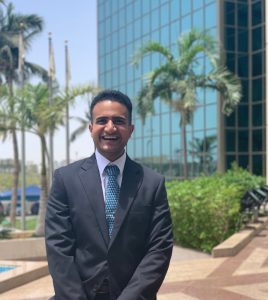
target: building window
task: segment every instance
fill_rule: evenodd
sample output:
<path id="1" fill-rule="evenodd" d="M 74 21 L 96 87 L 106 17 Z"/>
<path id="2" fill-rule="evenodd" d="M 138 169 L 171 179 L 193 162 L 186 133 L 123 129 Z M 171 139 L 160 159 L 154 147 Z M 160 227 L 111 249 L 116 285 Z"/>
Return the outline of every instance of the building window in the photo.
<path id="1" fill-rule="evenodd" d="M 248 23 L 248 5 L 246 4 L 238 3 L 237 6 L 237 18 L 238 26 L 245 27 L 247 27 Z"/>
<path id="2" fill-rule="evenodd" d="M 249 142 L 248 131 L 239 131 L 238 134 L 238 151 L 241 152 L 248 152 Z"/>
<path id="3" fill-rule="evenodd" d="M 226 133 L 226 151 L 229 152 L 234 152 L 236 148 L 235 145 L 235 132 L 232 130 L 228 130 L 227 128 Z"/>
<path id="4" fill-rule="evenodd" d="M 227 2 L 227 0 L 224 4 L 224 8 L 225 24 L 228 25 L 234 25 L 235 23 L 235 4 L 231 2 Z"/>
<path id="5" fill-rule="evenodd" d="M 263 130 L 259 129 L 257 130 L 253 130 L 252 139 L 253 139 L 252 141 L 252 145 L 253 151 L 261 151 L 263 150 L 263 146 L 262 131 Z"/>
<path id="6" fill-rule="evenodd" d="M 263 56 L 262 52 L 260 53 L 254 54 L 252 57 L 252 76 L 257 76 L 262 74 L 263 72 L 262 73 L 263 61 Z"/>
<path id="7" fill-rule="evenodd" d="M 248 105 L 242 105 L 238 106 L 238 123 L 239 127 L 247 127 L 249 123 L 248 121 L 249 117 L 248 109 Z"/>
<path id="8" fill-rule="evenodd" d="M 255 101 L 259 101 L 263 99 L 263 87 L 264 83 L 263 78 L 259 78 L 252 81 L 252 101 L 257 102 Z"/>
<path id="9" fill-rule="evenodd" d="M 252 30 L 252 50 L 255 51 L 260 49 L 263 48 L 263 44 L 262 31 L 262 27 L 258 27 Z"/>
<path id="10" fill-rule="evenodd" d="M 262 103 L 258 104 L 256 104 L 252 106 L 252 120 L 253 126 L 262 126 L 263 124 L 263 120 L 264 122 L 263 117 L 264 107 Z"/>
<path id="11" fill-rule="evenodd" d="M 264 6 L 265 5 L 262 5 L 261 1 L 260 1 L 253 4 L 252 5 L 252 23 L 253 27 L 255 25 L 261 24 L 263 22 Z"/>

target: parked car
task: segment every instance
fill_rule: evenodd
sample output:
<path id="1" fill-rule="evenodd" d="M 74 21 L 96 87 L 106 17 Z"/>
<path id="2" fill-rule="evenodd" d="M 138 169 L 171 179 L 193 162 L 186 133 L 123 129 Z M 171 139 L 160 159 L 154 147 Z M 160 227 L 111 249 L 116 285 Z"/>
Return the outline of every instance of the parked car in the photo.
<path id="1" fill-rule="evenodd" d="M 0 216 L 4 216 L 4 206 L 0 200 Z"/>
<path id="2" fill-rule="evenodd" d="M 16 211 L 16 215 L 19 216 L 21 215 L 21 203 L 19 202 L 17 202 Z M 11 203 L 8 203 L 7 207 L 6 208 L 5 213 L 8 217 L 10 215 L 11 205 Z"/>
<path id="3" fill-rule="evenodd" d="M 39 211 L 39 202 L 34 202 L 31 207 L 31 214 L 33 215 L 37 215 Z"/>

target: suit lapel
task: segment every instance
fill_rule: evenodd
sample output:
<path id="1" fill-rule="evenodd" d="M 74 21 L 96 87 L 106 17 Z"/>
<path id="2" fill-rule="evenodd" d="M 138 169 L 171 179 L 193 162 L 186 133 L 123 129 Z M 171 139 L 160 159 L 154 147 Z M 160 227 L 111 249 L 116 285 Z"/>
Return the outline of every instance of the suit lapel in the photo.
<path id="1" fill-rule="evenodd" d="M 98 169 L 96 159 L 94 154 L 82 165 L 79 175 L 81 181 L 86 193 L 93 212 L 95 213 L 96 219 L 100 229 L 100 231 L 107 246 L 108 246 L 109 240 L 108 230 L 106 222 L 105 213 L 105 209 L 102 189 L 101 182 Z"/>
<path id="2" fill-rule="evenodd" d="M 110 242 L 110 246 L 115 238 L 131 206 L 143 179 L 142 168 L 127 156 L 127 157 L 123 173 L 122 183 L 121 185 L 119 201 L 116 213 L 114 225 L 112 235 Z"/>

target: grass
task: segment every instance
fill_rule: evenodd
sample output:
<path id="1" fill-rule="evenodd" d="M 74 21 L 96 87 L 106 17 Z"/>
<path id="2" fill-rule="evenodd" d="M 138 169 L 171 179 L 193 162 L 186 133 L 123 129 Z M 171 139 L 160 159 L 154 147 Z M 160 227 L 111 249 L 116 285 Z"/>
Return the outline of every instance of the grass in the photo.
<path id="1" fill-rule="evenodd" d="M 28 230 L 34 230 L 36 226 L 37 220 L 37 216 L 27 216 L 25 219 L 25 229 Z M 21 229 L 21 218 L 22 217 L 18 216 L 16 218 L 16 227 L 17 229 Z M 10 227 L 10 223 L 8 219 L 6 217 L 2 223 L 3 226 L 7 228 Z"/>
<path id="2" fill-rule="evenodd" d="M 31 217 L 26 217 L 25 220 L 25 224 L 26 230 L 34 230 L 36 226 L 37 218 L 37 216 L 29 216 Z M 17 229 L 21 229 L 21 218 L 19 217 L 17 217 L 16 222 L 16 227 Z"/>

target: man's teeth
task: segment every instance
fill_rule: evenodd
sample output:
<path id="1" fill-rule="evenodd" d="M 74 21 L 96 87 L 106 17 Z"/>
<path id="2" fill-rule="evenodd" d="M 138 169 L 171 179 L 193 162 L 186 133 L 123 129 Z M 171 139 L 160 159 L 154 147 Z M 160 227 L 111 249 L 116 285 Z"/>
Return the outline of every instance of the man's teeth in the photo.
<path id="1" fill-rule="evenodd" d="M 114 140 L 118 138 L 114 136 L 108 136 L 110 137 L 104 136 L 103 138 L 107 140 Z"/>

